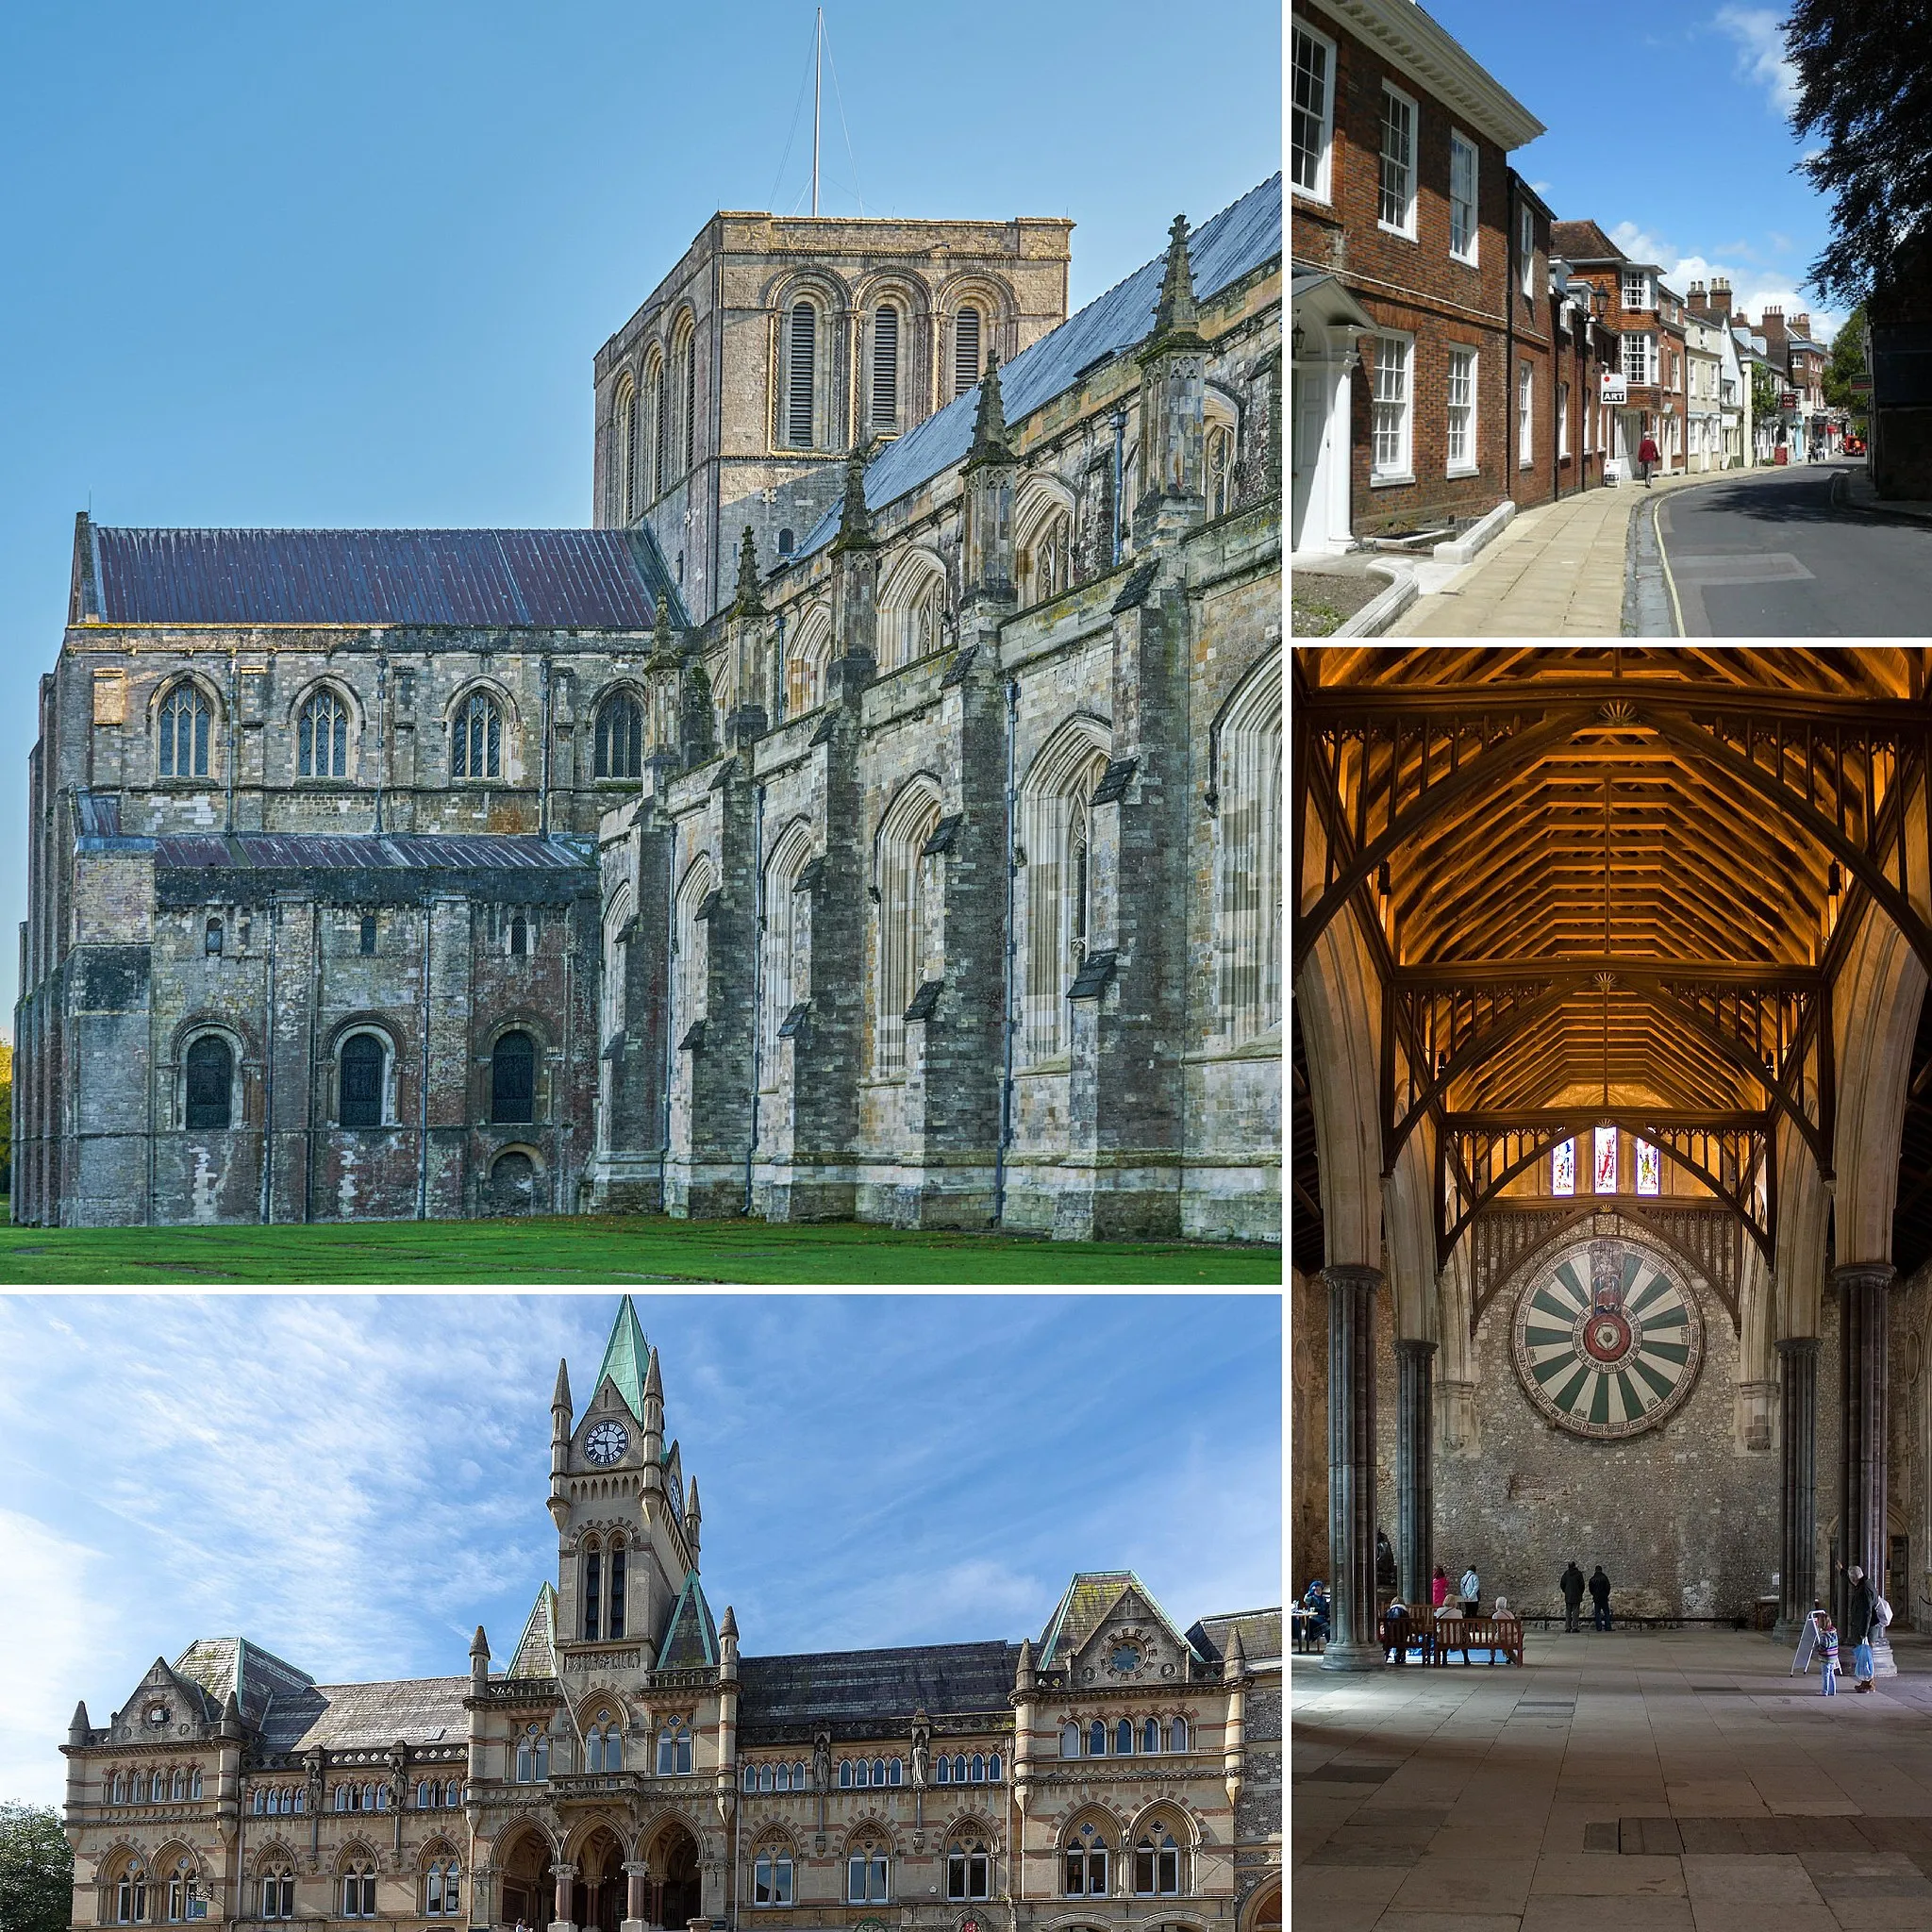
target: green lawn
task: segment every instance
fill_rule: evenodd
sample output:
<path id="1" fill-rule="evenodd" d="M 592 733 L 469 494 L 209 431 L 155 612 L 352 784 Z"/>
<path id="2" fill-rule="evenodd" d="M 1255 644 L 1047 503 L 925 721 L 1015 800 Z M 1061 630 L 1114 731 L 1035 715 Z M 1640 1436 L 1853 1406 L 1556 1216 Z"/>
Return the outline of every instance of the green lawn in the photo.
<path id="1" fill-rule="evenodd" d="M 1284 1274 L 1278 1247 L 1185 1243 L 1072 1243 L 1012 1235 L 914 1233 L 852 1224 L 775 1226 L 758 1222 L 686 1222 L 642 1215 L 498 1221 L 75 1230 L 0 1226 L 0 1284 L 252 1284 L 264 1283 L 386 1284 L 716 1282 L 754 1284 L 1279 1285 Z"/>

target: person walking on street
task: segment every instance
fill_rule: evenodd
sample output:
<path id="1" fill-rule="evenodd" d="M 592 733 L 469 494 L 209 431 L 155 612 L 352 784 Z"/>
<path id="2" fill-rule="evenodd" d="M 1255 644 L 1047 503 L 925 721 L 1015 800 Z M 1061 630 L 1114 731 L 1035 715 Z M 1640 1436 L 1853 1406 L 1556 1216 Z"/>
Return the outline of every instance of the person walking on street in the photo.
<path id="1" fill-rule="evenodd" d="M 1480 1584 L 1476 1570 L 1473 1564 L 1465 1570 L 1460 1580 L 1460 1587 L 1465 1615 L 1474 1618 L 1480 1615 Z"/>
<path id="2" fill-rule="evenodd" d="M 1449 1582 L 1445 1568 L 1440 1563 L 1435 1566 L 1431 1586 L 1431 1609 L 1440 1609 L 1446 1601 L 1449 1590 Z"/>
<path id="3" fill-rule="evenodd" d="M 1876 1592 L 1860 1566 L 1852 1565 L 1847 1574 L 1852 1589 L 1847 1612 L 1845 1634 L 1853 1644 L 1853 1667 L 1856 1692 L 1868 1693 L 1874 1688 L 1875 1665 L 1872 1645 L 1872 1638 L 1878 1624 Z"/>
<path id="4" fill-rule="evenodd" d="M 1638 459 L 1646 488 L 1652 487 L 1652 472 L 1660 459 L 1658 447 L 1654 438 L 1647 432 L 1641 440 L 1638 454 Z"/>
<path id="5" fill-rule="evenodd" d="M 1559 1578 L 1559 1589 L 1565 1604 L 1565 1633 L 1575 1634 L 1579 1629 L 1580 1605 L 1586 1587 L 1583 1574 L 1573 1558 Z"/>
<path id="6" fill-rule="evenodd" d="M 1588 1582 L 1593 1607 L 1593 1628 L 1598 1631 L 1609 1631 L 1612 1627 L 1610 1608 L 1611 1583 L 1600 1562 Z"/>

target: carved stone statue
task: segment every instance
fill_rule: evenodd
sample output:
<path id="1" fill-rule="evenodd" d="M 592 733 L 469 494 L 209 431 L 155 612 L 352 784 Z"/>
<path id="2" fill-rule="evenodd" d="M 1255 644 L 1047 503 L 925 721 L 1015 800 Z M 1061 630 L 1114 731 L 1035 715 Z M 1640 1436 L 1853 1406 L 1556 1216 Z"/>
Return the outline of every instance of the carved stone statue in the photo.
<path id="1" fill-rule="evenodd" d="M 923 1710 L 916 1714 L 913 1726 L 910 1752 L 912 1771 L 912 1781 L 915 1788 L 924 1788 L 928 1781 L 930 1740 L 930 1725 Z"/>
<path id="2" fill-rule="evenodd" d="M 832 1768 L 829 1732 L 821 1731 L 815 1735 L 813 1749 L 813 1777 L 814 1789 L 823 1791 L 831 1790 Z"/>

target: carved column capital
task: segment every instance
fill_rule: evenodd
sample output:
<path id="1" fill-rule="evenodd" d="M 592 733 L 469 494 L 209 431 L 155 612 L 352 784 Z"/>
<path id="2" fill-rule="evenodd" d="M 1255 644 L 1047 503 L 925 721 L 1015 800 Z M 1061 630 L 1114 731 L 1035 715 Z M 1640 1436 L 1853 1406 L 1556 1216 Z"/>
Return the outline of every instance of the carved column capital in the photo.
<path id="1" fill-rule="evenodd" d="M 1795 1358 L 1809 1357 L 1815 1357 L 1821 1345 L 1819 1337 L 1813 1335 L 1780 1338 L 1775 1343 L 1776 1350 L 1780 1356 Z"/>

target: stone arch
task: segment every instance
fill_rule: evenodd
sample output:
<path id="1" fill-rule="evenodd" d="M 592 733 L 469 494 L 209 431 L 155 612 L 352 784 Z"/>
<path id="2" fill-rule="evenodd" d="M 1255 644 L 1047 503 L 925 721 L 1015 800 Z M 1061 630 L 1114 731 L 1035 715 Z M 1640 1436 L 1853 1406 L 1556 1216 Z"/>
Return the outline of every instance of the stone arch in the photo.
<path id="1" fill-rule="evenodd" d="M 1889 1263 L 1907 1081 L 1919 1012 L 1926 984 L 1926 970 L 1898 927 L 1873 912 L 1857 936 L 1832 991 L 1837 1037 L 1837 1117 L 1833 1164 L 1837 1177 L 1832 1205 L 1835 1264 Z"/>
<path id="2" fill-rule="evenodd" d="M 860 1842 L 882 1842 L 888 1856 L 897 1856 L 897 1836 L 891 1823 L 874 1812 L 869 1810 L 851 1821 L 839 1840 L 838 1857 L 844 1857 Z"/>
<path id="3" fill-rule="evenodd" d="M 1377 975 L 1352 921 L 1333 921 L 1317 941 L 1294 986 L 1296 1004 L 1307 1044 L 1307 1072 L 1317 1140 L 1326 1267 L 1350 1266 L 1379 1270 L 1382 1261 L 1381 1140 L 1378 1094 L 1380 989 Z"/>
<path id="4" fill-rule="evenodd" d="M 1072 489 L 1051 473 L 1034 473 L 1022 483 L 1016 502 L 1014 521 L 1015 547 L 1014 571 L 1020 604 L 1023 608 L 1055 598 L 1072 587 L 1078 508 Z"/>
<path id="5" fill-rule="evenodd" d="M 219 778 L 225 772 L 225 701 L 217 682 L 192 665 L 162 675 L 149 697 L 148 738 L 154 753 L 156 776 L 175 779 Z M 164 717 L 177 693 L 192 691 L 208 709 L 205 725 L 197 719 L 187 731 L 190 771 L 178 770 L 178 759 L 171 755 L 185 743 L 179 724 L 164 746 Z"/>
<path id="6" fill-rule="evenodd" d="M 1277 1932 L 1282 1924 L 1282 1880 L 1276 1873 L 1257 1885 L 1241 1905 L 1238 1914 L 1236 1932 Z"/>
<path id="7" fill-rule="evenodd" d="M 496 1919 L 499 1924 L 516 1924 L 520 1919 L 530 1925 L 547 1925 L 555 1918 L 555 1865 L 558 1861 L 556 1840 L 543 1825 L 530 1818 L 512 1823 L 490 1849 L 496 1893 Z M 476 1863 L 482 1865 L 484 1855 L 479 1843 Z"/>
<path id="8" fill-rule="evenodd" d="M 1030 761 L 1019 788 L 1018 842 L 1025 857 L 1020 901 L 1022 932 L 1014 936 L 1022 963 L 1021 1055 L 1029 1065 L 1052 1058 L 1065 1051 L 1067 1022 L 1066 992 L 1084 955 L 1092 923 L 1094 869 L 1091 863 L 1091 800 L 1111 756 L 1111 731 L 1107 722 L 1081 711 L 1060 721 Z"/>
<path id="9" fill-rule="evenodd" d="M 960 385 L 958 319 L 963 308 L 974 308 L 981 320 L 976 379 L 983 375 L 989 351 L 997 351 L 1001 364 L 1011 358 L 1017 308 L 1010 289 L 1002 279 L 976 270 L 966 270 L 948 278 L 939 290 L 934 305 L 941 322 L 941 408 L 964 391 Z"/>
<path id="10" fill-rule="evenodd" d="M 790 632 L 785 664 L 784 716 L 788 719 L 802 715 L 824 703 L 826 675 L 832 659 L 832 618 L 829 605 L 820 601 L 808 607 Z"/>
<path id="11" fill-rule="evenodd" d="M 701 1911 L 702 1887 L 700 1868 L 703 1852 L 703 1833 L 680 1811 L 660 1814 L 649 1823 L 640 1839 L 640 1852 L 650 1872 L 646 1881 L 648 1899 L 654 1908 L 646 1915 L 651 1924 L 670 1927 L 683 1924 Z"/>
<path id="12" fill-rule="evenodd" d="M 336 1849 L 334 1855 L 333 1871 L 338 1874 L 343 1874 L 353 1866 L 370 1865 L 380 1868 L 380 1852 L 358 1831 L 354 1834 Z"/>
<path id="13" fill-rule="evenodd" d="M 247 1069 L 255 1062 L 251 1034 L 228 1015 L 216 1016 L 200 1013 L 177 1024 L 170 1043 L 169 1061 L 174 1070 L 172 1124 L 184 1128 L 189 1125 L 191 1057 L 199 1041 L 217 1039 L 227 1048 L 229 1057 L 228 1128 L 242 1127 L 246 1119 Z"/>
<path id="14" fill-rule="evenodd" d="M 379 1119 L 353 1124 L 373 1126 L 392 1126 L 399 1123 L 399 1084 L 403 1044 L 393 1023 L 386 1015 L 367 1011 L 346 1016 L 337 1021 L 325 1038 L 325 1054 L 329 1072 L 328 1124 L 337 1126 L 343 1124 L 342 1056 L 351 1040 L 360 1035 L 374 1038 L 382 1049 L 378 1108 Z"/>
<path id="15" fill-rule="evenodd" d="M 1129 1839 L 1137 1839 L 1142 1830 L 1156 1821 L 1165 1822 L 1174 1830 L 1177 1841 L 1186 1849 L 1194 1850 L 1210 1841 L 1199 1823 L 1186 1805 L 1172 1797 L 1159 1797 L 1144 1803 L 1126 1821 L 1123 1830 Z"/>
<path id="16" fill-rule="evenodd" d="M 874 1070 L 887 1077 L 905 1071 L 907 1045 L 905 1014 L 924 978 L 930 940 L 930 915 L 924 848 L 941 819 L 942 794 L 938 778 L 923 772 L 905 780 L 882 814 L 874 842 L 872 888 L 877 908 L 874 974 Z"/>
<path id="17" fill-rule="evenodd" d="M 950 579 L 944 560 L 935 549 L 917 544 L 901 552 L 882 574 L 876 601 L 880 671 L 897 669 L 943 648 L 951 595 Z"/>
<path id="18" fill-rule="evenodd" d="M 366 721 L 366 708 L 350 682 L 328 670 L 309 679 L 297 689 L 286 708 L 285 720 L 288 736 L 289 773 L 296 783 L 338 775 L 332 771 L 332 761 L 316 755 L 319 748 L 311 748 L 309 771 L 303 772 L 302 724 L 308 707 L 325 693 L 336 699 L 347 713 L 342 780 L 353 780 L 358 774 L 361 736 Z M 317 771 L 314 766 L 326 761 L 331 769 Z"/>

